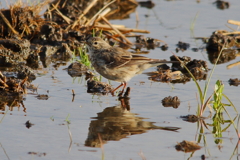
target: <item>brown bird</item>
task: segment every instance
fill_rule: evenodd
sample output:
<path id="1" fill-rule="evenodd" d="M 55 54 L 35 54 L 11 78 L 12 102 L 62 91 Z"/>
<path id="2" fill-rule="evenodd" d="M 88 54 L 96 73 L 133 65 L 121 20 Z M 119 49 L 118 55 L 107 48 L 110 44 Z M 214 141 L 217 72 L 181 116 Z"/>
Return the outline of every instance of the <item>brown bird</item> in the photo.
<path id="1" fill-rule="evenodd" d="M 95 70 L 101 75 L 107 79 L 119 82 L 121 82 L 121 83 L 118 87 L 111 91 L 112 95 L 114 95 L 114 92 L 122 86 L 123 86 L 121 93 L 123 93 L 128 81 L 133 77 L 138 74 L 140 74 L 145 70 L 151 67 L 152 67 L 167 63 L 173 63 L 172 61 L 168 61 L 156 59 L 153 59 L 138 55 L 130 53 L 130 52 L 119 47 L 110 45 L 102 39 L 98 37 L 92 37 L 88 39 L 87 38 L 86 42 L 89 52 L 90 60 Z"/>

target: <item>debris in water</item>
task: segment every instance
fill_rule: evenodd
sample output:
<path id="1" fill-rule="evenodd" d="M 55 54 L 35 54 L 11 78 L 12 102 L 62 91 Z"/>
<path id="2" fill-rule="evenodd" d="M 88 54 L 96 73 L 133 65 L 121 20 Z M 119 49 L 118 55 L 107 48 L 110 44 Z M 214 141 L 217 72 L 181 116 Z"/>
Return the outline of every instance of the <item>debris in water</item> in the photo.
<path id="1" fill-rule="evenodd" d="M 178 143 L 177 144 L 175 147 L 177 151 L 182 151 L 186 153 L 189 152 L 193 152 L 202 148 L 201 146 L 200 146 L 195 142 L 183 140 L 182 142 Z"/>

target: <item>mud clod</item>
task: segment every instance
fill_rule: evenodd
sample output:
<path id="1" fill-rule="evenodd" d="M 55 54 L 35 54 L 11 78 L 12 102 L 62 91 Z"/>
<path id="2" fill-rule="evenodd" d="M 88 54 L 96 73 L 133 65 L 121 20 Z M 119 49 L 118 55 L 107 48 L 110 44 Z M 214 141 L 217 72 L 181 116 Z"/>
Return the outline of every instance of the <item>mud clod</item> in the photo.
<path id="1" fill-rule="evenodd" d="M 16 65 L 17 65 L 20 63 L 25 63 L 25 62 L 28 57 L 30 53 L 30 43 L 28 40 L 12 39 L 0 39 L 0 66 L 6 66 L 10 67 Z"/>
<path id="2" fill-rule="evenodd" d="M 164 51 L 168 50 L 168 46 L 169 45 L 165 44 L 160 47 L 162 51 Z"/>
<path id="3" fill-rule="evenodd" d="M 190 49 L 190 44 L 188 43 L 184 43 L 186 42 L 179 41 L 177 45 L 176 51 L 177 53 L 180 49 L 182 52 L 188 49 L 189 47 Z"/>
<path id="4" fill-rule="evenodd" d="M 207 76 L 208 69 L 207 62 L 202 60 L 197 60 L 195 59 L 191 60 L 191 58 L 186 56 L 182 56 L 184 57 L 178 57 L 185 65 L 188 69 L 194 76 L 197 80 L 205 80 Z M 190 77 L 189 73 L 188 72 L 184 67 L 182 63 L 173 63 L 172 68 L 174 70 L 180 70 L 181 72 L 189 77 Z M 172 56 L 170 57 L 171 61 L 177 61 L 177 58 L 174 56 Z"/>
<path id="5" fill-rule="evenodd" d="M 113 88 L 110 84 L 98 81 L 92 80 L 88 80 L 87 85 L 87 92 L 90 93 L 102 93 L 100 94 L 106 95 L 106 94 L 111 92 L 113 89 Z"/>
<path id="6" fill-rule="evenodd" d="M 213 33 L 209 39 L 206 47 L 208 51 L 221 51 L 224 45 L 225 48 L 229 48 L 234 47 L 234 46 L 239 47 L 239 43 L 240 39 L 239 35 L 235 35 L 230 33 L 230 32 L 224 30 L 220 30 L 213 32 Z"/>
<path id="7" fill-rule="evenodd" d="M 230 3 L 229 2 L 220 0 L 215 0 L 217 1 L 213 2 L 214 6 L 215 4 L 217 8 L 222 10 L 227 9 L 230 7 Z"/>
<path id="8" fill-rule="evenodd" d="M 17 71 L 17 78 L 19 79 L 23 79 L 28 78 L 28 81 L 32 81 L 36 79 L 36 76 L 34 72 L 30 67 L 22 65 L 16 67 Z"/>
<path id="9" fill-rule="evenodd" d="M 178 143 L 175 147 L 177 151 L 182 151 L 186 153 L 189 152 L 193 152 L 202 148 L 202 147 L 197 144 L 198 143 L 194 142 L 183 140 L 182 142 Z"/>
<path id="10" fill-rule="evenodd" d="M 16 4 L 16 5 L 9 7 L 11 8 L 6 10 L 2 9 L 1 11 L 0 26 L 0 37 L 6 38 L 7 37 L 12 37 L 15 35 L 19 35 L 17 36 L 24 35 L 25 38 L 32 38 L 32 37 L 38 28 L 38 24 L 35 22 L 42 18 L 37 14 L 41 11 L 41 5 L 36 6 L 32 7 L 30 6 L 22 8 L 19 4 Z M 13 26 L 9 28 L 10 25 L 12 25 Z"/>
<path id="11" fill-rule="evenodd" d="M 136 45 L 135 43 L 136 50 L 141 50 L 141 48 L 147 48 L 148 50 L 153 49 L 157 48 L 155 47 L 160 47 L 160 40 L 155 39 L 153 38 L 147 37 L 140 35 L 142 36 L 136 36 Z"/>
<path id="12" fill-rule="evenodd" d="M 148 1 L 141 1 L 137 3 L 142 7 L 145 7 L 150 9 L 154 7 L 155 6 L 155 2 L 154 4 L 151 0 L 146 0 Z"/>

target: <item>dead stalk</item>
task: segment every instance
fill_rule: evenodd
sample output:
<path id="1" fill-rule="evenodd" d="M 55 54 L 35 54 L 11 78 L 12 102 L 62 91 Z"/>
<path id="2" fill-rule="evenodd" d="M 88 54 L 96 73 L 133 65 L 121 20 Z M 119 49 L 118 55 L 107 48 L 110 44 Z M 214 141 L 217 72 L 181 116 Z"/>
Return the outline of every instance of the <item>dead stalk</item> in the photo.
<path id="1" fill-rule="evenodd" d="M 132 45 L 131 41 L 128 40 L 118 29 L 111 25 L 111 23 L 104 17 L 100 17 L 115 31 L 116 33 L 117 31 L 117 35 L 118 33 L 120 37 L 121 36 L 127 43 Z"/>
<path id="2" fill-rule="evenodd" d="M 94 22 L 100 13 L 102 13 L 103 9 L 104 10 L 110 5 L 115 2 L 116 2 L 116 0 L 112 0 L 114 1 L 110 2 L 107 4 L 98 12 L 86 23 L 86 27 L 87 26 Z"/>
<path id="3" fill-rule="evenodd" d="M 88 6 L 78 18 L 72 25 L 71 28 L 72 29 L 79 23 L 83 16 L 85 16 L 86 13 L 95 5 L 98 0 L 93 0 L 90 4 L 89 6 L 88 4 Z M 70 26 L 67 28 L 68 29 Z"/>
<path id="4" fill-rule="evenodd" d="M 19 33 L 14 29 L 10 23 L 6 18 L 0 10 L 0 15 L 6 24 L 11 30 L 14 34 L 19 35 Z"/>
<path id="5" fill-rule="evenodd" d="M 53 8 L 57 11 L 57 14 L 63 18 L 68 24 L 70 24 L 72 20 L 66 16 L 61 13 L 54 4 L 52 4 Z"/>
<path id="6" fill-rule="evenodd" d="M 228 20 L 228 23 L 231 24 L 240 26 L 240 21 L 230 20 Z"/>
<path id="7" fill-rule="evenodd" d="M 118 30 L 122 32 L 131 32 L 146 33 L 151 33 L 149 31 L 145 30 L 138 29 L 128 28 L 117 27 Z M 105 30 L 112 30 L 112 28 L 107 25 L 97 24 L 93 27 Z"/>

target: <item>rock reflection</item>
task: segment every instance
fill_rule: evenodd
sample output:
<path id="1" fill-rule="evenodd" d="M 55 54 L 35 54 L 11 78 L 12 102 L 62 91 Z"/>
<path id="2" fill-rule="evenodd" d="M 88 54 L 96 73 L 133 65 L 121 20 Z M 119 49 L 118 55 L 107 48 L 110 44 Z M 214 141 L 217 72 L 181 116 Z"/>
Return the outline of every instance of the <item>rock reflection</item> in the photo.
<path id="1" fill-rule="evenodd" d="M 121 96 L 121 104 L 119 105 L 105 108 L 102 112 L 98 113 L 97 112 L 97 117 L 93 117 L 94 120 L 92 120 L 89 127 L 89 131 L 88 136 L 85 142 L 85 146 L 96 147 L 101 147 L 101 145 L 107 143 L 107 141 L 118 141 L 123 138 L 126 138 L 131 135 L 140 134 L 147 132 L 148 130 L 159 129 L 167 130 L 171 131 L 175 131 L 181 128 L 176 127 L 161 127 L 154 125 L 155 122 L 144 121 L 145 118 L 137 116 L 138 114 L 130 112 L 129 98 L 127 97 L 122 98 Z M 98 136 L 99 133 L 101 137 L 101 142 Z"/>
<path id="2" fill-rule="evenodd" d="M 238 54 L 239 51 L 235 49 L 224 49 L 226 50 L 218 51 L 208 50 L 207 52 L 209 60 L 212 64 L 215 64 L 217 61 L 217 64 L 221 64 L 226 63 L 233 60 L 238 56 L 239 56 L 239 52 Z M 221 54 L 218 61 L 217 60 L 218 57 L 220 53 L 221 53 Z"/>
<path id="3" fill-rule="evenodd" d="M 12 111 L 15 109 L 13 108 L 18 108 L 18 111 L 21 107 L 22 105 L 23 111 L 24 112 L 26 113 L 26 109 L 24 104 L 23 101 L 18 99 L 17 101 L 17 99 L 13 100 L 9 99 L 8 100 L 0 98 L 0 113 L 4 114 L 4 112 L 8 110 Z"/>

